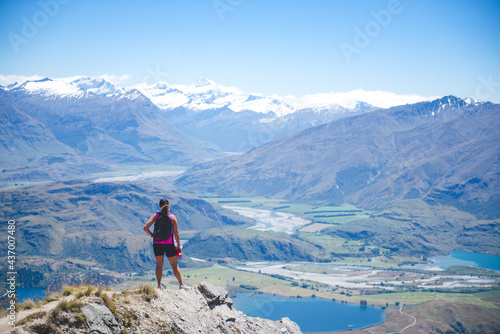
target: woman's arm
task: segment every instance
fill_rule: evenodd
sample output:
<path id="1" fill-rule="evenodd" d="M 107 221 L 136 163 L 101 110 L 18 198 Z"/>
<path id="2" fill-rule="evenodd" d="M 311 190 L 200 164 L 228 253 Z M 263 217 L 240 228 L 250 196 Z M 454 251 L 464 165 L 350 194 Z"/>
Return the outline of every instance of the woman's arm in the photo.
<path id="1" fill-rule="evenodd" d="M 173 214 L 172 216 L 172 222 L 174 234 L 175 238 L 177 242 L 177 248 L 180 249 L 181 249 L 180 242 L 180 236 L 178 228 L 178 223 L 176 218 Z"/>
<path id="2" fill-rule="evenodd" d="M 156 218 L 156 214 L 153 214 L 146 223 L 144 227 L 144 231 L 149 235 L 150 235 L 152 238 L 153 234 L 149 229 L 154 222 L 155 222 Z"/>

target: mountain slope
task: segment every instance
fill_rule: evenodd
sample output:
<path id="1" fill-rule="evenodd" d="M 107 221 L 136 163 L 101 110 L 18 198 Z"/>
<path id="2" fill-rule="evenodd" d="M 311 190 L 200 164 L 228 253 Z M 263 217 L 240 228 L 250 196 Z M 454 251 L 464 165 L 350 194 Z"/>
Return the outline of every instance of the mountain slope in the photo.
<path id="1" fill-rule="evenodd" d="M 191 238 L 184 247 L 185 251 L 197 258 L 212 259 L 236 259 L 240 261 L 314 261 L 317 257 L 320 247 L 307 242 L 301 239 L 291 237 L 283 233 L 278 233 L 270 231 L 244 230 L 245 231 L 229 230 L 210 230 L 200 232 Z"/>
<path id="2" fill-rule="evenodd" d="M 127 90 L 113 85 L 100 78 L 78 77 L 62 79 L 45 79 L 26 83 L 9 88 L 8 92 L 13 97 L 11 106 L 34 118 L 50 130 L 56 139 L 80 155 L 97 159 L 106 163 L 165 163 L 175 165 L 189 165 L 222 156 L 217 147 L 188 136 L 174 126 L 162 111 L 137 90 Z"/>
<path id="3" fill-rule="evenodd" d="M 94 261 L 109 269 L 122 270 L 134 270 L 150 264 L 155 259 L 152 255 L 151 240 L 143 231 L 143 226 L 152 214 L 158 211 L 158 200 L 165 196 L 170 199 L 172 213 L 178 218 L 180 231 L 205 229 L 249 224 L 251 220 L 197 198 L 187 197 L 171 191 L 167 191 L 144 183 L 92 183 L 76 180 L 0 191 L 0 199 L 3 204 L 2 219 L 6 220 L 13 219 L 17 221 L 16 237 L 19 241 L 17 252 L 25 257 L 41 256 L 57 259 L 75 258 L 83 260 Z M 128 259 L 123 261 L 117 259 Z"/>
<path id="4" fill-rule="evenodd" d="M 2 125 L 0 132 L 0 167 L 2 171 L 0 185 L 17 182 L 51 180 L 66 178 L 89 173 L 95 173 L 107 171 L 110 167 L 101 161 L 88 157 L 79 155 L 74 149 L 58 140 L 49 128 L 32 117 L 14 107 L 14 98 L 4 90 L 0 89 L 0 118 Z"/>
<path id="5" fill-rule="evenodd" d="M 332 226 L 322 230 L 322 234 L 328 234 L 334 237 L 340 237 L 361 242 L 367 242 L 395 253 L 412 255 L 413 256 L 447 254 L 453 250 L 460 250 L 495 255 L 500 254 L 500 250 L 498 246 L 500 242 L 500 220 L 479 220 L 473 215 L 451 206 L 441 205 L 430 205 L 419 199 L 405 199 L 389 205 L 385 209 L 374 212 L 366 219 L 362 219 L 343 224 Z"/>
<path id="6" fill-rule="evenodd" d="M 385 208 L 390 204 L 406 198 L 417 198 L 459 207 L 485 218 L 497 218 L 499 205 L 498 178 L 500 171 L 500 106 L 489 103 L 466 102 L 455 97 L 445 97 L 439 100 L 397 107 L 345 118 L 289 135 L 257 148 L 237 158 L 229 158 L 200 165 L 181 175 L 176 182 L 177 187 L 194 192 L 211 192 L 223 195 L 266 196 L 302 200 L 318 200 L 335 203 L 347 202 L 373 210 Z M 475 191 L 481 187 L 480 195 Z"/>
<path id="7" fill-rule="evenodd" d="M 28 158 L 33 156 L 40 155 L 63 154 L 74 155 L 75 153 L 71 148 L 63 144 L 56 139 L 50 130 L 49 130 L 42 124 L 33 118 L 13 107 L 13 98 L 4 90 L 0 89 L 0 119 L 2 126 L 0 130 L 0 154 L 2 158 L 0 163 L 4 168 L 9 161 L 26 163 Z"/>

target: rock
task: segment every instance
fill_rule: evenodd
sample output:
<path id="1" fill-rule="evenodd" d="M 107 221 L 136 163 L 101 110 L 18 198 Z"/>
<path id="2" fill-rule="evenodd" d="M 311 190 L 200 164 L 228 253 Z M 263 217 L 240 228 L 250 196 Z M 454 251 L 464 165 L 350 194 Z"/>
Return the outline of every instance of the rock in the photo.
<path id="1" fill-rule="evenodd" d="M 230 307 L 232 307 L 233 303 L 234 304 L 232 299 L 228 297 L 224 300 L 224 303 Z"/>
<path id="2" fill-rule="evenodd" d="M 222 288 L 215 286 L 209 282 L 203 281 L 196 287 L 205 298 L 210 306 L 214 306 L 223 304 L 227 299 L 228 301 L 227 303 L 230 307 L 233 303 L 232 301 L 228 296 L 228 292 Z"/>
<path id="3" fill-rule="evenodd" d="M 60 319 L 58 319 L 60 323 L 65 324 L 69 323 L 72 319 L 73 317 L 70 313 L 64 312 L 63 312 L 57 317 Z"/>
<path id="4" fill-rule="evenodd" d="M 116 319 L 109 309 L 105 305 L 101 305 L 94 303 L 89 303 L 88 305 L 84 306 L 81 310 L 86 319 L 90 330 L 89 333 L 92 334 L 117 334 L 121 333 L 120 327 Z"/>

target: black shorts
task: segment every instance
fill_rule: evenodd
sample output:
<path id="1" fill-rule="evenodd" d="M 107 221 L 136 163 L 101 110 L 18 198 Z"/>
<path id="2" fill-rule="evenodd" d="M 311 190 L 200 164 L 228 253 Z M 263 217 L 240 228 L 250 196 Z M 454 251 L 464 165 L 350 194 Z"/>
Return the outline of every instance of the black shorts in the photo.
<path id="1" fill-rule="evenodd" d="M 155 256 L 161 256 L 165 254 L 166 254 L 167 257 L 172 257 L 177 255 L 177 252 L 175 247 L 174 244 L 163 244 L 153 243 L 153 248 Z"/>

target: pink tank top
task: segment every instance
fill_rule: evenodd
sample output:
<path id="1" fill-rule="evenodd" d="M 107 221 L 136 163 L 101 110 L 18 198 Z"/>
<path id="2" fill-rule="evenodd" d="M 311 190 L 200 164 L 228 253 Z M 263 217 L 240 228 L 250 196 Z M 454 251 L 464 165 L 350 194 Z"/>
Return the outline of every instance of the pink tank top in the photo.
<path id="1" fill-rule="evenodd" d="M 155 237 L 153 243 L 160 244 L 173 244 L 173 233 L 171 233 L 170 238 L 167 240 L 159 240 L 156 238 Z M 172 218 L 172 214 L 169 214 L 170 219 L 173 220 Z M 156 219 L 158 218 L 159 214 L 158 212 L 156 215 Z"/>

